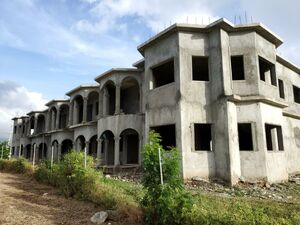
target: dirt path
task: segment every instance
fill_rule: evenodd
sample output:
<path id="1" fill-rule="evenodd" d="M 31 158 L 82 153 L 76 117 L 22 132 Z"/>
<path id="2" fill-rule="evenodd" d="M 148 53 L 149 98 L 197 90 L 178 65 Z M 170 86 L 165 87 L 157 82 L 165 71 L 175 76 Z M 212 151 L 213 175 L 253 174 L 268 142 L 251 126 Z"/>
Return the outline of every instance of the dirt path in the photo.
<path id="1" fill-rule="evenodd" d="M 90 217 L 96 212 L 101 211 L 101 208 L 91 203 L 83 202 L 72 199 L 66 199 L 58 193 L 58 191 L 48 186 L 42 185 L 30 178 L 25 176 L 5 173 L 0 173 L 0 225 L 23 225 L 28 224 L 35 225 L 58 224 L 70 224 L 74 225 L 79 224 L 94 224 L 90 222 Z M 112 225 L 117 223 L 109 222 Z"/>

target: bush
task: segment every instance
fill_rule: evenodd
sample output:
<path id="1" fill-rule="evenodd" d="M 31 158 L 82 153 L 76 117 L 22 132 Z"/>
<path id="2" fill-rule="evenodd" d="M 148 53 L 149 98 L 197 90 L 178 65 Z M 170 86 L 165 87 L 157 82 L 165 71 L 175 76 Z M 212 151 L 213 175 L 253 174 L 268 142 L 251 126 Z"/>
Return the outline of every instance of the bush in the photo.
<path id="1" fill-rule="evenodd" d="M 19 159 L 7 160 L 0 160 L 0 170 L 3 170 L 8 172 L 21 173 L 25 173 L 32 174 L 33 170 L 32 166 L 31 165 L 26 159 L 22 158 L 17 158 Z"/>
<path id="2" fill-rule="evenodd" d="M 144 146 L 143 157 L 143 166 L 144 174 L 142 182 L 146 192 L 141 204 L 144 212 L 144 217 L 146 224 L 153 224 L 157 225 L 170 224 L 188 224 L 186 217 L 186 212 L 190 211 L 192 207 L 192 202 L 189 193 L 185 190 L 182 178 L 180 174 L 180 168 L 179 161 L 180 159 L 178 150 L 174 147 L 167 151 L 161 145 L 160 135 L 152 131 L 149 134 L 149 143 Z M 163 176 L 164 184 L 161 184 L 160 177 L 159 157 L 158 152 L 159 147 L 160 148 L 163 165 Z"/>

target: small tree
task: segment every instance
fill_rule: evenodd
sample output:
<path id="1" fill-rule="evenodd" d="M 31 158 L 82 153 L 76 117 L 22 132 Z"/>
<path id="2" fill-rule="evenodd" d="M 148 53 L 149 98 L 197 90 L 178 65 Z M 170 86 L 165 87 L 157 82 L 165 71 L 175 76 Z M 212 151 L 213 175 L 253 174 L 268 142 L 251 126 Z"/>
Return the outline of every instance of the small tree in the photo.
<path id="1" fill-rule="evenodd" d="M 185 190 L 182 178 L 180 174 L 179 153 L 177 149 L 173 147 L 167 151 L 162 147 L 160 135 L 152 131 L 149 134 L 149 142 L 144 146 L 143 157 L 143 168 L 144 172 L 142 182 L 146 192 L 141 204 L 144 211 L 145 219 L 145 223 L 151 225 L 178 224 L 186 224 L 185 216 L 186 212 L 190 211 L 192 207 L 192 203 L 190 195 Z M 159 156 L 158 149 L 160 149 L 163 164 L 162 168 L 164 184 L 161 184 L 160 173 Z"/>
<path id="2" fill-rule="evenodd" d="M 4 159 L 9 159 L 10 149 L 8 145 L 7 141 L 2 141 L 4 142 L 0 142 L 0 160 L 1 158 Z"/>

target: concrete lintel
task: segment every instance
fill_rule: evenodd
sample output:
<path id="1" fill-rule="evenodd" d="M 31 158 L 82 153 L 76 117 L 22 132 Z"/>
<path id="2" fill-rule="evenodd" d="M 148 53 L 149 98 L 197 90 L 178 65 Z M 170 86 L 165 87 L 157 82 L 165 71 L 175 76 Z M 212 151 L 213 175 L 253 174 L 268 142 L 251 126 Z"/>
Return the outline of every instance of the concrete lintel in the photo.
<path id="1" fill-rule="evenodd" d="M 285 103 L 274 99 L 263 96 L 254 95 L 252 96 L 246 96 L 232 95 L 227 97 L 228 101 L 237 102 L 235 103 L 252 102 L 260 102 L 265 103 L 269 105 L 275 106 L 280 108 L 284 108 L 288 107 L 288 104 Z"/>
<path id="2" fill-rule="evenodd" d="M 289 117 L 300 120 L 300 115 L 295 113 L 286 111 L 284 110 L 282 114 L 283 114 L 283 116 Z"/>

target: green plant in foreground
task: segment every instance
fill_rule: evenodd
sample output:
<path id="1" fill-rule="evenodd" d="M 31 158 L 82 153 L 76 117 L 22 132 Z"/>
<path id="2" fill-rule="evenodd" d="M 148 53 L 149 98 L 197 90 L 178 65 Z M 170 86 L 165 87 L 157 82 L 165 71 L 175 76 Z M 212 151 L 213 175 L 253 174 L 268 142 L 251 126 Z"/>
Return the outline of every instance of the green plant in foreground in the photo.
<path id="1" fill-rule="evenodd" d="M 144 146 L 143 157 L 143 167 L 144 173 L 142 183 L 146 191 L 144 198 L 141 202 L 141 206 L 143 209 L 146 224 L 164 225 L 165 224 L 188 224 L 186 218 L 186 212 L 190 211 L 192 207 L 192 202 L 189 194 L 185 189 L 180 171 L 180 159 L 178 150 L 174 147 L 169 150 L 162 149 L 160 135 L 152 131 L 149 134 L 149 142 Z M 160 175 L 159 157 L 158 150 L 160 148 L 163 165 L 162 168 L 164 184 L 161 184 Z"/>

